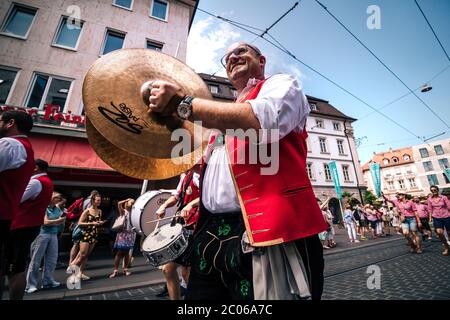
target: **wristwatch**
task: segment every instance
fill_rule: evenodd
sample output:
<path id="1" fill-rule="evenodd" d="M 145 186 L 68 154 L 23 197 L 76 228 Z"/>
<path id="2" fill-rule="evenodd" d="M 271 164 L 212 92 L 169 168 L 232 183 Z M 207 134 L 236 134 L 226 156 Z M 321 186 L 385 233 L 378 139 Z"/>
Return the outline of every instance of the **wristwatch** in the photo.
<path id="1" fill-rule="evenodd" d="M 192 112 L 192 102 L 194 98 L 195 97 L 189 96 L 185 96 L 178 106 L 177 109 L 177 113 L 178 117 L 184 120 L 186 120 L 191 116 Z"/>

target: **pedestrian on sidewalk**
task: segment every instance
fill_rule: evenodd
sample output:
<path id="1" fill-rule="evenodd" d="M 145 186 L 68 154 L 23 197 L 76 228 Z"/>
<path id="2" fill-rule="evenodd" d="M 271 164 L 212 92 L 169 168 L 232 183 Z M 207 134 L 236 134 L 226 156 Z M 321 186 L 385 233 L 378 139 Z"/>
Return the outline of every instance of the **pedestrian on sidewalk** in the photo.
<path id="1" fill-rule="evenodd" d="M 372 239 L 374 239 L 378 238 L 377 235 L 376 231 L 377 225 L 377 217 L 372 205 L 368 204 L 366 204 L 364 208 L 364 212 L 370 225 L 370 227 L 372 234 Z"/>
<path id="2" fill-rule="evenodd" d="M 395 230 L 398 235 L 402 235 L 401 230 L 401 226 L 400 215 L 398 209 L 395 207 L 393 207 L 392 210 L 393 214 L 392 221 L 392 226 L 393 226 Z"/>
<path id="3" fill-rule="evenodd" d="M 133 249 L 135 241 L 135 233 L 132 229 L 130 219 L 132 206 L 136 200 L 129 198 L 118 202 L 117 206 L 119 215 L 116 219 L 123 219 L 124 221 L 123 225 L 117 232 L 116 239 L 114 245 L 114 249 L 117 250 L 114 261 L 114 268 L 113 273 L 108 277 L 113 278 L 117 276 L 120 262 L 123 260 L 122 266 L 124 275 L 128 276 L 132 274 L 129 270 L 130 254 L 129 256 L 130 249 Z"/>
<path id="4" fill-rule="evenodd" d="M 54 192 L 51 199 L 50 205 L 47 207 L 43 225 L 41 229 L 40 233 L 31 245 L 31 260 L 28 268 L 26 290 L 27 293 L 32 293 L 38 290 L 38 284 L 39 268 L 43 259 L 44 259 L 44 263 L 42 287 L 45 288 L 52 288 L 60 286 L 60 283 L 55 280 L 53 275 L 56 265 L 58 254 L 58 242 L 57 235 L 60 224 L 65 223 L 65 217 L 61 217 L 62 213 L 61 209 L 56 206 L 62 199 L 60 193 Z"/>
<path id="5" fill-rule="evenodd" d="M 77 218 L 75 218 L 69 229 L 72 231 L 75 229 L 78 224 L 80 219 L 83 212 L 92 207 L 92 199 L 97 196 L 100 196 L 100 193 L 96 190 L 92 190 L 90 194 L 86 199 L 82 199 L 81 205 L 81 209 Z M 69 266 L 73 264 L 79 253 L 80 247 L 80 239 L 76 239 L 72 238 L 73 243 L 72 247 L 70 251 Z M 89 277 L 85 275 L 86 260 L 85 259 L 80 268 L 81 276 L 81 280 L 89 280 Z M 95 243 L 89 247 L 88 257 L 91 254 L 95 246 Z M 79 201 L 80 199 L 76 200 Z"/>
<path id="6" fill-rule="evenodd" d="M 80 272 L 76 275 L 82 280 L 88 280 L 91 278 L 83 273 L 82 265 L 84 267 L 89 255 L 92 251 L 94 246 L 97 241 L 98 233 L 98 228 L 104 224 L 107 220 L 101 221 L 102 214 L 101 210 L 98 208 L 101 203 L 101 195 L 96 195 L 91 198 L 91 208 L 86 209 L 82 214 L 79 221 L 78 225 L 82 228 L 82 233 L 79 245 L 80 248 L 77 256 L 68 268 L 68 272 L 74 270 L 74 266 L 78 266 L 80 268 Z"/>
<path id="7" fill-rule="evenodd" d="M 365 214 L 361 204 L 359 204 L 356 206 L 355 213 L 357 213 L 360 218 L 360 239 L 363 240 L 367 240 L 366 236 L 365 235 L 368 230 L 368 223 L 367 219 L 366 214 Z"/>
<path id="8" fill-rule="evenodd" d="M 444 250 L 441 255 L 448 256 L 449 254 L 449 245 L 447 240 L 444 235 L 444 228 L 450 234 L 450 202 L 447 197 L 443 195 L 439 195 L 439 189 L 436 185 L 429 187 L 432 194 L 427 200 L 428 208 L 432 215 L 434 228 L 439 238 L 444 246 Z"/>
<path id="9" fill-rule="evenodd" d="M 357 239 L 356 228 L 356 222 L 353 216 L 353 211 L 352 213 L 350 204 L 346 204 L 345 206 L 344 215 L 344 223 L 348 234 L 349 240 L 349 242 L 361 242 Z"/>

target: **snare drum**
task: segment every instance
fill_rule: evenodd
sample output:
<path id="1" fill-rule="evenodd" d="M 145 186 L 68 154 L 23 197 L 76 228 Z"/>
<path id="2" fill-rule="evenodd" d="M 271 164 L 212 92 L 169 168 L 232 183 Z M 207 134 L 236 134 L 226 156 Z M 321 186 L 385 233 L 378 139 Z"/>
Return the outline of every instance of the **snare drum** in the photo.
<path id="1" fill-rule="evenodd" d="M 177 223 L 173 226 L 167 224 L 157 229 L 143 241 L 141 250 L 143 254 L 148 260 L 150 265 L 157 267 L 163 265 L 176 259 L 185 251 L 188 245 L 188 232 L 181 224 Z"/>
<path id="2" fill-rule="evenodd" d="M 140 196 L 135 202 L 132 208 L 130 220 L 132 228 L 134 229 L 136 233 L 146 236 L 150 235 L 156 229 L 156 222 L 150 223 L 145 223 L 157 219 L 156 212 L 161 205 L 172 195 L 172 190 L 159 191 L 155 190 L 153 191 L 149 191 Z M 174 216 L 178 207 L 174 206 L 173 207 L 166 209 L 166 217 Z M 160 226 L 170 223 L 170 219 L 160 221 Z"/>

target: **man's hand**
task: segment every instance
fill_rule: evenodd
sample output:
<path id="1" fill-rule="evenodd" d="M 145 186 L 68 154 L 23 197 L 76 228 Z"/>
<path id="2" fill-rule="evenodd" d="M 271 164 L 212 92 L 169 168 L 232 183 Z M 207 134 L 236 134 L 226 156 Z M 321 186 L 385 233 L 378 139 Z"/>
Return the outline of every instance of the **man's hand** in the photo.
<path id="1" fill-rule="evenodd" d="M 156 212 L 157 217 L 158 219 L 162 219 L 165 215 L 165 213 L 166 207 L 163 205 L 162 204 Z"/>
<path id="2" fill-rule="evenodd" d="M 181 87 L 176 84 L 160 80 L 152 82 L 147 89 L 150 91 L 149 102 L 149 111 L 159 113 L 166 116 L 170 115 L 175 112 L 177 107 L 185 95 L 183 92 Z"/>
<path id="3" fill-rule="evenodd" d="M 189 204 L 187 205 L 181 210 L 180 215 L 182 217 L 186 219 L 189 215 L 191 210 L 192 210 L 192 206 L 190 206 Z"/>

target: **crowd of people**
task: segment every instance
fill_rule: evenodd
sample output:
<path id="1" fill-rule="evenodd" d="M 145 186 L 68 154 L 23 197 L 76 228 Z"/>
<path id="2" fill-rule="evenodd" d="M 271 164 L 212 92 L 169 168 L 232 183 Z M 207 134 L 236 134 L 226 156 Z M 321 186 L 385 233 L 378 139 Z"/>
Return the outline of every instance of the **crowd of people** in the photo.
<path id="1" fill-rule="evenodd" d="M 391 231 L 406 238 L 412 253 L 423 253 L 422 242 L 431 241 L 433 232 L 442 243 L 444 249 L 442 253 L 446 257 L 449 253 L 449 247 L 450 243 L 447 232 L 450 228 L 450 203 L 447 197 L 439 194 L 439 187 L 431 186 L 429 196 L 412 196 L 407 200 L 408 195 L 404 193 L 397 193 L 396 197 L 391 199 L 382 194 L 385 202 L 374 205 L 370 204 L 352 206 L 346 202 L 342 218 L 342 222 L 347 232 L 349 242 L 358 243 L 362 241 L 391 236 Z M 319 234 L 324 249 L 331 249 L 337 245 L 334 239 L 335 231 L 334 218 L 328 206 L 329 198 L 324 203 L 317 199 L 328 228 Z"/>

